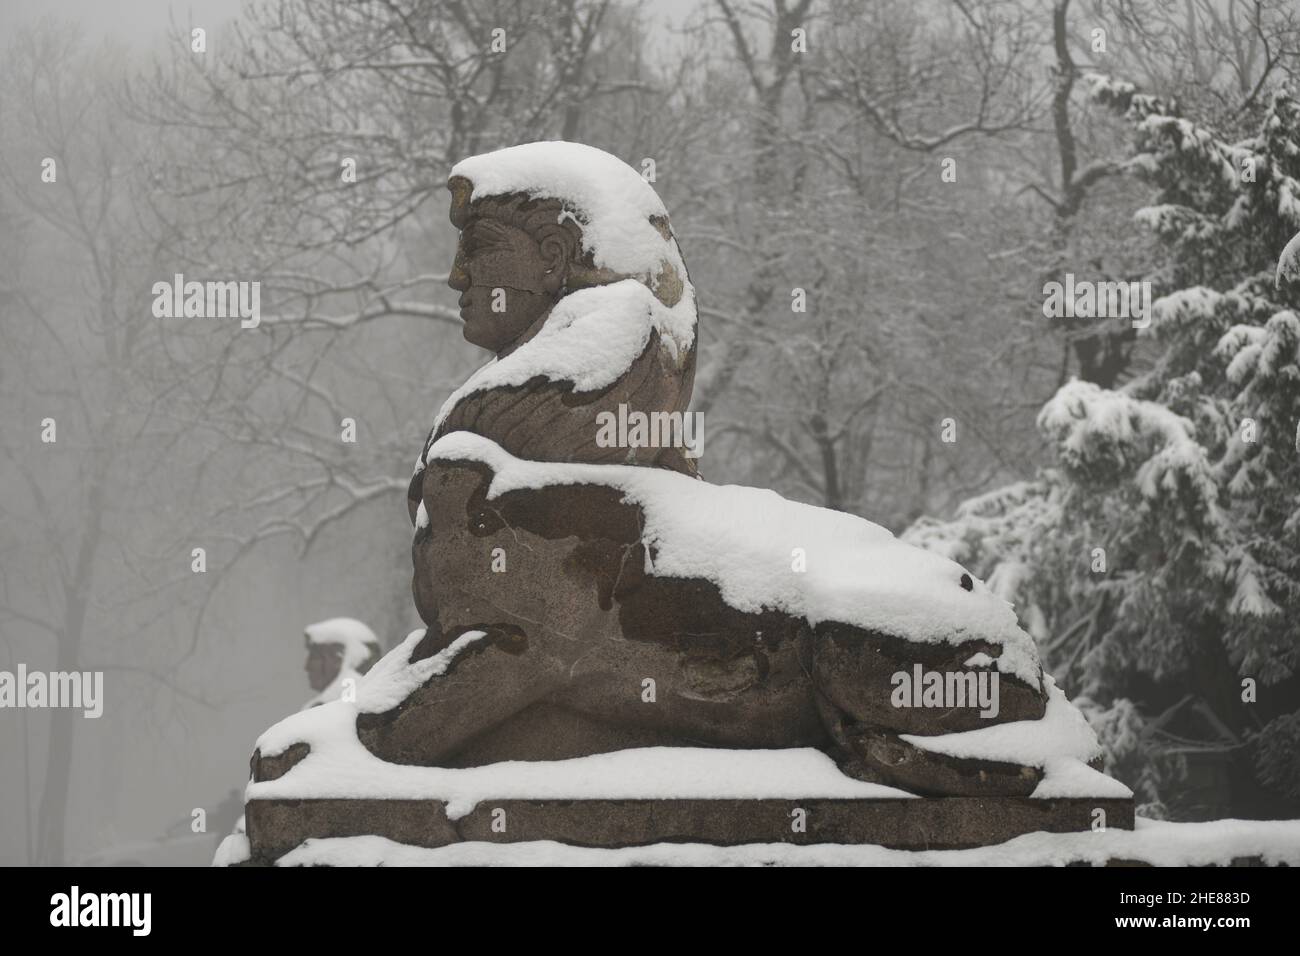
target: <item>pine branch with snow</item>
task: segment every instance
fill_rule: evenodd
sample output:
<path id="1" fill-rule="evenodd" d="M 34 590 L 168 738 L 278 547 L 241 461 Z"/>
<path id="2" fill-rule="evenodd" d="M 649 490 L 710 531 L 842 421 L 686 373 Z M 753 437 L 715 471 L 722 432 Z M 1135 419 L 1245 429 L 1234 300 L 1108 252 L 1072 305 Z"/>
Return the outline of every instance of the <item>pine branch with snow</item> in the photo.
<path id="1" fill-rule="evenodd" d="M 1139 332 L 1153 358 L 1147 371 L 1113 391 L 1077 380 L 1063 386 L 1039 413 L 1038 428 L 1053 446 L 1058 464 L 1027 481 L 966 502 L 951 522 L 922 520 L 906 537 L 966 563 L 991 582 L 1002 582 L 1043 647 L 1044 663 L 1072 693 L 1082 693 L 1114 771 L 1150 802 L 1177 794 L 1177 766 L 1159 758 L 1161 731 L 1140 729 L 1169 707 L 1169 695 L 1189 691 L 1220 735 L 1205 747 L 1226 746 L 1224 736 L 1248 744 L 1258 782 L 1282 797 L 1295 794 L 1300 752 L 1293 744 L 1300 706 L 1292 685 L 1300 665 L 1300 281 L 1300 245 L 1292 239 L 1300 228 L 1300 104 L 1283 90 L 1260 108 L 1251 128 L 1224 133 L 1179 113 L 1176 107 L 1120 81 L 1092 78 L 1092 98 L 1131 125 L 1135 152 L 1122 169 L 1155 189 L 1150 202 L 1135 213 L 1157 242 L 1163 258 L 1148 277 L 1156 294 L 1150 327 Z"/>

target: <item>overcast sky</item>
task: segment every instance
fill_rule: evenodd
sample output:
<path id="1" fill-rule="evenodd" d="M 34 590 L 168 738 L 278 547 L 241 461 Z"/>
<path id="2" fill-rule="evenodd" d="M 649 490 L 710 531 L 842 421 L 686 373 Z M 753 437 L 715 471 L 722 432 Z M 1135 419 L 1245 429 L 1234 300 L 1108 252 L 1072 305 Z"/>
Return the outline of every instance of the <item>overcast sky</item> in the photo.
<path id="1" fill-rule="evenodd" d="M 47 15 L 73 20 L 83 25 L 89 35 L 99 34 L 147 46 L 154 37 L 166 31 L 173 19 L 178 26 L 200 26 L 212 30 L 237 16 L 245 0 L 36 0 L 0 0 L 0 34 L 15 23 Z M 707 4 L 710 0 L 655 0 L 647 9 L 649 22 L 656 25 L 679 24 L 691 10 Z"/>
<path id="2" fill-rule="evenodd" d="M 0 0 L 0 27 L 46 15 L 76 21 L 84 26 L 88 34 L 99 34 L 130 42 L 139 41 L 146 45 L 158 34 L 166 31 L 173 19 L 178 25 L 202 26 L 208 29 L 221 25 L 238 14 L 243 0 L 40 0 L 34 3 L 27 0 Z"/>

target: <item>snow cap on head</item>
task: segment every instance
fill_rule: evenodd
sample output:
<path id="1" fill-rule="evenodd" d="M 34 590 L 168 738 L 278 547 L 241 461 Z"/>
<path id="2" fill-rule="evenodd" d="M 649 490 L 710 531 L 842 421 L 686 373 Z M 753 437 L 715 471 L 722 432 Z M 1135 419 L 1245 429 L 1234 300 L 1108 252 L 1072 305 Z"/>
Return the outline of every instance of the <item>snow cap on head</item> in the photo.
<path id="1" fill-rule="evenodd" d="M 559 220 L 572 219 L 581 227 L 583 251 L 591 256 L 596 268 L 612 274 L 606 281 L 633 276 L 647 284 L 666 305 L 674 306 L 689 287 L 682 258 L 669 226 L 667 210 L 654 190 L 636 170 L 608 152 L 576 142 L 543 141 L 510 147 L 463 159 L 452 168 L 448 184 L 452 192 L 452 220 L 460 227 L 473 216 L 472 204 L 486 198 L 522 194 L 534 199 L 556 199 L 563 207 Z"/>
<path id="2" fill-rule="evenodd" d="M 305 628 L 304 632 L 308 645 L 338 645 L 343 647 L 342 667 L 357 669 L 373 656 L 377 657 L 381 649 L 379 640 L 373 631 L 361 621 L 351 618 L 341 617 L 318 622 Z"/>

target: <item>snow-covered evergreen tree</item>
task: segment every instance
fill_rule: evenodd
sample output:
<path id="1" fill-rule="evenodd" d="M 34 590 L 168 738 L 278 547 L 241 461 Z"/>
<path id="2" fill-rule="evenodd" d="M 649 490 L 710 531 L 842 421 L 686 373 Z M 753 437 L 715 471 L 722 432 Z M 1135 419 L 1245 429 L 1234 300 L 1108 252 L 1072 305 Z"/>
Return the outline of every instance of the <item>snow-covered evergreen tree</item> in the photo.
<path id="1" fill-rule="evenodd" d="M 1012 600 L 1044 649 L 1046 664 L 1082 702 L 1108 747 L 1111 768 L 1153 806 L 1171 799 L 1178 760 L 1161 759 L 1175 741 L 1166 719 L 1187 708 L 1199 713 L 1206 748 L 1225 750 L 1244 762 L 1279 808 L 1300 798 L 1300 418 L 1300 277 L 1277 257 L 1300 229 L 1300 102 L 1282 90 L 1246 122 L 1242 139 L 1203 126 L 1127 84 L 1099 77 L 1092 80 L 1092 98 L 1122 117 L 1135 131 L 1135 152 L 1124 168 L 1156 188 L 1152 203 L 1135 214 L 1154 231 L 1164 253 L 1150 280 L 1155 300 L 1143 347 L 1154 359 L 1145 371 L 1113 392 L 1079 380 L 1068 383 L 1042 408 L 1037 425 L 1055 448 L 1057 463 L 1037 477 L 964 503 L 951 523 L 924 519 L 908 531 L 909 538 L 977 568 L 1005 598 Z"/>

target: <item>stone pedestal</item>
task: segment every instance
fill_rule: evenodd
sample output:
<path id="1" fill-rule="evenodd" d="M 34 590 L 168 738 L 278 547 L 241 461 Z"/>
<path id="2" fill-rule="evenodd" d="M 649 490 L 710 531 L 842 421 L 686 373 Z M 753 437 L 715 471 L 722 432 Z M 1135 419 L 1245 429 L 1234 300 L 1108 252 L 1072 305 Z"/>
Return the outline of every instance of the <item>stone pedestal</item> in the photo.
<path id="1" fill-rule="evenodd" d="M 448 818 L 444 802 L 436 800 L 370 799 L 254 799 L 246 805 L 246 824 L 252 864 L 269 864 L 310 838 L 375 835 L 406 845 L 431 848 L 472 841 L 495 843 L 554 841 L 574 846 L 613 848 L 663 843 L 746 844 L 869 844 L 908 850 L 956 849 L 1000 843 L 1029 832 L 1067 833 L 1089 831 L 1102 810 L 1106 828 L 1134 829 L 1134 807 L 1131 799 L 1108 798 L 1039 799 L 1015 797 L 978 798 L 854 799 L 820 798 L 803 799 L 673 799 L 489 800 L 455 821 Z"/>

